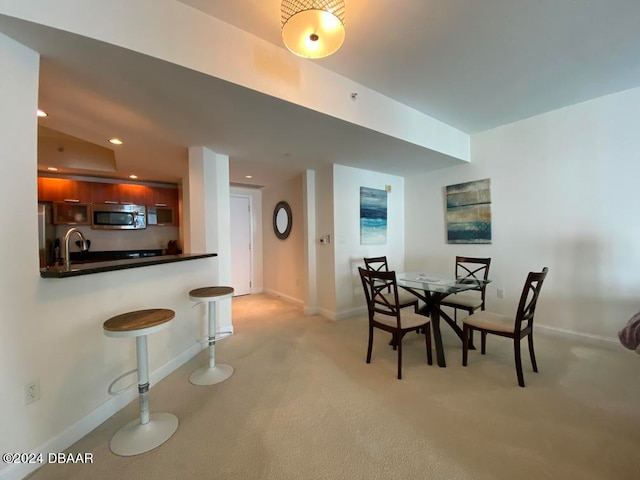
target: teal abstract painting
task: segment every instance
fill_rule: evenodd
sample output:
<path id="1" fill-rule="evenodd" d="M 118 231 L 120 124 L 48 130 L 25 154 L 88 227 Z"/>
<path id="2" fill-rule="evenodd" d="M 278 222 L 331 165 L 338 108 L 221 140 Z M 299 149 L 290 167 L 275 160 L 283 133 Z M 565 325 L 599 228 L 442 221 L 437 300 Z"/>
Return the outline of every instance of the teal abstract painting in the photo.
<path id="1" fill-rule="evenodd" d="M 360 223 L 361 245 L 373 245 L 386 244 L 387 240 L 387 191 L 362 187 L 360 189 Z"/>
<path id="2" fill-rule="evenodd" d="M 447 242 L 453 244 L 490 244 L 492 239 L 491 216 L 491 202 L 490 179 L 484 179 L 475 181 L 452 185 L 446 187 L 446 202 Z"/>

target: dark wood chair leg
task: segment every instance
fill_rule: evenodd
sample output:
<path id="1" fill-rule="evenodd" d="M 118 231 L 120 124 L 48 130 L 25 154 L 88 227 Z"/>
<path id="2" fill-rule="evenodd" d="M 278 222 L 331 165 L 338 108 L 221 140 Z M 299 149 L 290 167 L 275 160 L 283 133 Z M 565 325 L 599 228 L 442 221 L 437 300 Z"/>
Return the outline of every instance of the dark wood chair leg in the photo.
<path id="1" fill-rule="evenodd" d="M 371 359 L 372 352 L 373 338 L 373 327 L 370 323 L 369 328 L 369 332 L 368 349 L 367 354 L 366 363 L 370 363 Z"/>
<path id="2" fill-rule="evenodd" d="M 431 331 L 430 326 L 431 325 L 427 324 L 424 329 L 425 329 L 425 336 L 426 348 L 428 364 L 431 365 L 433 364 L 432 352 L 431 337 Z"/>
<path id="3" fill-rule="evenodd" d="M 467 324 L 463 324 L 463 340 L 462 338 L 463 351 L 462 364 L 463 366 L 467 366 L 468 347 L 468 343 L 469 333 L 470 328 Z"/>
<path id="4" fill-rule="evenodd" d="M 534 372 L 538 372 L 537 364 L 536 362 L 534 350 L 533 339 L 532 332 L 530 332 L 528 336 L 528 342 L 529 350 L 532 366 Z"/>
<path id="5" fill-rule="evenodd" d="M 398 349 L 398 374 L 397 378 L 400 379 L 402 378 L 402 371 L 401 373 L 402 367 L 402 335 L 397 335 L 398 339 L 397 343 Z"/>
<path id="6" fill-rule="evenodd" d="M 514 341 L 514 352 L 516 368 L 517 373 L 518 383 L 520 387 L 525 387 L 522 367 L 520 345 L 520 338 L 516 338 Z"/>
<path id="7" fill-rule="evenodd" d="M 487 333 L 485 332 L 481 332 L 481 354 L 486 354 L 486 341 Z"/>

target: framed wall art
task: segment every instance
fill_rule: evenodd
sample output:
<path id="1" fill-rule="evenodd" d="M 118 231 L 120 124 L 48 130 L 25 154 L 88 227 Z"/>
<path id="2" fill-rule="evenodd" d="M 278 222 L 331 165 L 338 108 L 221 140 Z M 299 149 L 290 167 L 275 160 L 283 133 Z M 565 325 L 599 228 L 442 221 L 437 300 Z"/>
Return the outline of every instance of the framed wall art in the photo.
<path id="1" fill-rule="evenodd" d="M 490 178 L 453 185 L 446 186 L 446 214 L 447 242 L 451 244 L 490 244 L 492 239 L 491 193 L 490 188 Z"/>
<path id="2" fill-rule="evenodd" d="M 387 243 L 387 191 L 364 187 L 360 187 L 360 223 L 361 245 L 379 245 Z"/>

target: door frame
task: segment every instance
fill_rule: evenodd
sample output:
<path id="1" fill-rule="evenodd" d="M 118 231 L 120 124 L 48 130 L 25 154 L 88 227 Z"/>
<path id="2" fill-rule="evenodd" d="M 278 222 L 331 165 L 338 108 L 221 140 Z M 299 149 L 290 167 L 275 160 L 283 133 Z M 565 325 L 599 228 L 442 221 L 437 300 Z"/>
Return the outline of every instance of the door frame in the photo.
<path id="1" fill-rule="evenodd" d="M 253 199 L 251 195 L 240 193 L 234 193 L 230 193 L 230 197 L 247 198 L 249 205 L 249 221 L 250 233 L 249 231 L 251 245 L 250 249 L 249 260 L 250 263 L 249 268 L 249 282 L 250 280 L 249 294 L 255 293 L 254 264 L 254 252 L 255 248 L 254 227 L 255 218 L 254 214 Z"/>

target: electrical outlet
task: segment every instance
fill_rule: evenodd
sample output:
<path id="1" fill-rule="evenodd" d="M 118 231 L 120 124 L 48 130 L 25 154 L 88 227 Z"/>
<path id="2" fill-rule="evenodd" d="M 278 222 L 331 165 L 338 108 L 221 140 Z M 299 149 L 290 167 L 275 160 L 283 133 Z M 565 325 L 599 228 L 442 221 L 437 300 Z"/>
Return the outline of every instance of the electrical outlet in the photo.
<path id="1" fill-rule="evenodd" d="M 40 386 L 39 379 L 35 381 L 30 383 L 26 385 L 24 389 L 25 401 L 25 405 L 32 403 L 40 399 Z"/>
<path id="2" fill-rule="evenodd" d="M 504 299 L 505 297 L 505 290 L 502 288 L 498 288 L 497 291 L 497 297 L 501 299 Z"/>

